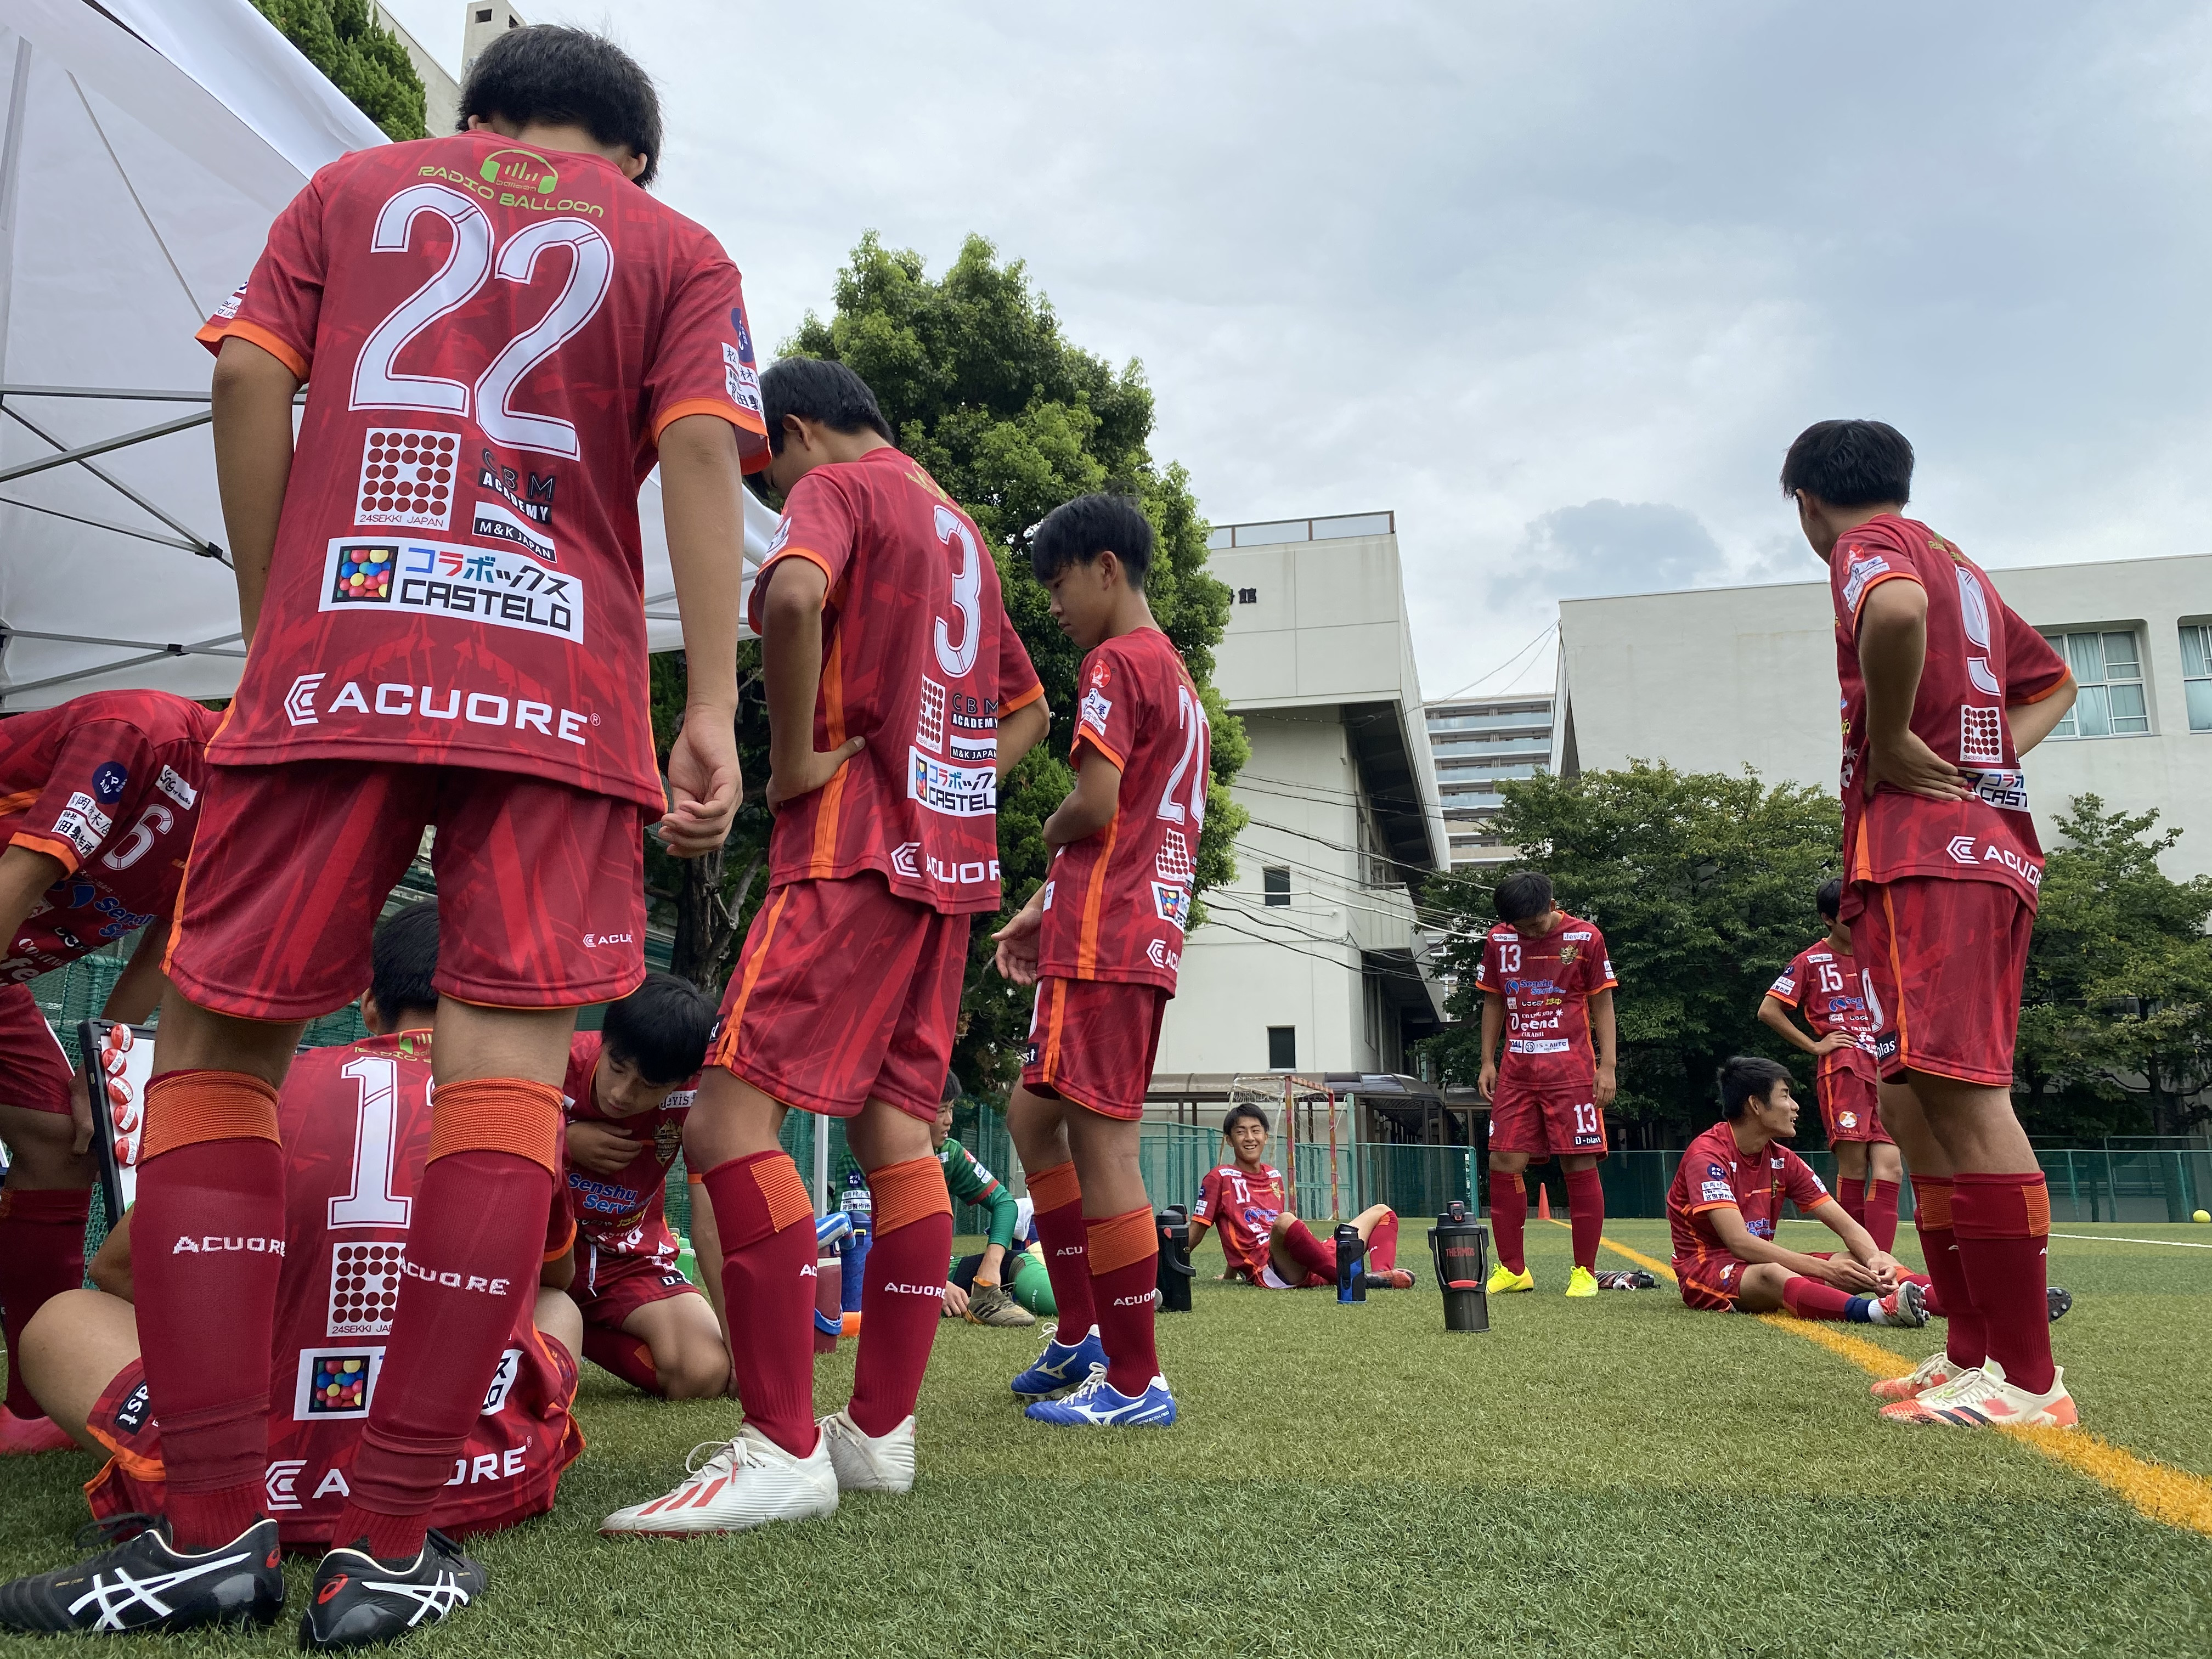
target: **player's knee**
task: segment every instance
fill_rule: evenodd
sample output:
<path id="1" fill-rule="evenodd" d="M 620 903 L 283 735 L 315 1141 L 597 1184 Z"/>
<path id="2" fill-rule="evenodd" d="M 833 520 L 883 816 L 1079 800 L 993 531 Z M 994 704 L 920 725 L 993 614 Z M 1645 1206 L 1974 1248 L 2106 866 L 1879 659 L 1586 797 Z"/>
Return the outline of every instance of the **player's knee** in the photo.
<path id="1" fill-rule="evenodd" d="M 672 1354 L 654 1353 L 654 1365 L 663 1382 L 667 1399 L 679 1400 L 715 1397 L 724 1393 L 730 1376 L 730 1358 L 718 1340 L 688 1340 L 677 1346 Z"/>
<path id="2" fill-rule="evenodd" d="M 1270 1231 L 1272 1238 L 1282 1239 L 1299 1223 L 1299 1218 L 1293 1212 L 1285 1211 L 1277 1214 L 1271 1224 Z"/>

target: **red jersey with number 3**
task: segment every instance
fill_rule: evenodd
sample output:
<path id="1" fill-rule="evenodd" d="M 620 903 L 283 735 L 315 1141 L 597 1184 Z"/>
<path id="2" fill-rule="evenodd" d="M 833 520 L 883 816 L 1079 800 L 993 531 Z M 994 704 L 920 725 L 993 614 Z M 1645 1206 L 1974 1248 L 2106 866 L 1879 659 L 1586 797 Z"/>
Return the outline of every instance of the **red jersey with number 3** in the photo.
<path id="1" fill-rule="evenodd" d="M 1272 1226 L 1285 1207 L 1285 1185 L 1279 1170 L 1265 1164 L 1255 1173 L 1234 1164 L 1214 1168 L 1202 1178 L 1200 1194 L 1193 1211 L 1193 1218 L 1215 1226 L 1229 1267 L 1255 1279 L 1269 1262 Z"/>
<path id="2" fill-rule="evenodd" d="M 570 1163 L 565 1171 L 568 1206 L 580 1235 L 603 1253 L 674 1257 L 678 1249 L 665 1217 L 665 1185 L 668 1171 L 681 1148 L 684 1127 L 695 1098 L 696 1077 L 670 1093 L 661 1107 L 619 1120 L 606 1117 L 598 1107 L 592 1082 L 604 1047 L 599 1032 L 579 1032 L 572 1035 L 569 1062 L 563 1085 L 568 1121 L 606 1123 L 638 1140 L 639 1150 L 629 1164 L 614 1176 L 603 1176 Z"/>
<path id="3" fill-rule="evenodd" d="M 880 872 L 895 895 L 951 915 L 988 913 L 1000 908 L 995 770 L 1000 718 L 1042 696 L 1042 686 L 1002 603 L 999 572 L 978 529 L 915 461 L 887 446 L 854 461 L 815 466 L 794 485 L 750 599 L 752 626 L 760 631 L 770 574 L 785 561 L 801 558 L 819 566 L 829 581 L 823 628 L 823 660 L 813 728 L 817 750 L 833 750 L 858 735 L 867 745 L 821 788 L 781 806 L 770 837 L 770 884 Z"/>
<path id="4" fill-rule="evenodd" d="M 2004 604 L 1986 574 L 1956 547 L 1917 521 L 1885 514 L 1842 535 L 1829 562 L 1845 735 L 1842 777 L 1846 880 L 1842 915 L 1848 921 L 1864 903 L 1856 882 L 1885 883 L 1911 876 L 1991 880 L 2009 885 L 2033 907 L 2039 887 L 2044 861 L 2006 710 L 2047 696 L 2063 684 L 2068 669 L 2049 644 Z M 1880 787 L 1869 796 L 1864 781 L 1869 744 L 1864 687 L 1856 635 L 1866 597 L 1884 582 L 1899 579 L 1921 586 L 1927 602 L 1926 649 L 1911 722 L 1911 730 L 1936 756 L 1957 766 L 1975 793 L 1962 801 L 1937 800 Z"/>
<path id="5" fill-rule="evenodd" d="M 1039 972 L 1045 976 L 1152 984 L 1174 994 L 1193 897 L 1195 860 L 1210 774 L 1210 729 L 1196 687 L 1172 643 L 1157 628 L 1146 628 L 1103 642 L 1085 656 L 1078 676 L 1079 702 L 1070 759 L 1079 769 L 1090 750 L 1121 769 L 1115 815 L 1098 834 L 1058 848 L 1048 871 L 1039 939 Z"/>
<path id="6" fill-rule="evenodd" d="M 1562 912 L 1559 927 L 1540 936 L 1524 935 L 1510 924 L 1498 923 L 1490 929 L 1475 975 L 1479 989 L 1500 995 L 1505 1012 L 1505 1035 L 1498 1066 L 1501 1084 L 1538 1088 L 1587 1089 L 1595 1083 L 1595 1061 L 1588 1014 L 1589 998 L 1616 985 L 1603 935 L 1589 922 Z"/>
<path id="7" fill-rule="evenodd" d="M 1771 1243 L 1786 1200 L 1805 1213 L 1831 1196 L 1822 1182 L 1793 1151 L 1776 1141 L 1755 1155 L 1741 1152 L 1729 1123 L 1723 1121 L 1696 1138 L 1682 1155 L 1667 1198 L 1674 1255 L 1679 1258 L 1705 1253 L 1730 1254 L 1712 1226 L 1709 1212 L 1723 1206 L 1737 1208 L 1752 1235 Z"/>
<path id="8" fill-rule="evenodd" d="M 206 745 L 221 716 L 179 696 L 152 690 L 91 693 L 51 708 L 0 719 L 0 839 L 58 860 L 67 872 L 35 904 L 0 961 L 0 982 L 26 982 L 149 924 L 173 910 L 196 827 Z"/>
<path id="9" fill-rule="evenodd" d="M 766 465 L 765 430 L 738 271 L 711 234 L 638 188 L 602 156 L 520 148 L 477 131 L 358 151 L 324 167 L 277 218 L 250 277 L 199 333 L 211 349 L 234 336 L 267 349 L 311 386 L 286 492 L 264 604 L 231 716 L 211 750 L 218 763 L 264 763 L 311 757 L 438 763 L 526 774 L 661 806 L 649 720 L 638 494 L 669 422 L 702 412 L 732 422 L 748 468 Z"/>
<path id="10" fill-rule="evenodd" d="M 1851 1047 L 1839 1048 L 1820 1056 L 1815 1070 L 1820 1076 L 1847 1067 L 1873 1077 L 1873 1046 L 1875 1029 L 1860 971 L 1850 951 L 1836 950 L 1825 937 L 1800 952 L 1773 983 L 1766 994 L 1802 1013 L 1815 1039 L 1839 1031 L 1853 1038 Z"/>

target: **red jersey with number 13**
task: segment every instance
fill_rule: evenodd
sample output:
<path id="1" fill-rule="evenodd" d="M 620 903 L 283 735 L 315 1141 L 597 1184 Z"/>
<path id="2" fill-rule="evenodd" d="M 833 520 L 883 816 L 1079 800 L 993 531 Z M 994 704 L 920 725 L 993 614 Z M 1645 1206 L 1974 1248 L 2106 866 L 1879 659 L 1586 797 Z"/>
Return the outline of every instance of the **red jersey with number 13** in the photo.
<path id="1" fill-rule="evenodd" d="M 1490 929 L 1475 975 L 1478 988 L 1502 997 L 1506 1030 L 1498 1068 L 1501 1083 L 1526 1086 L 1585 1089 L 1595 1084 L 1595 1062 L 1588 1013 L 1589 998 L 1616 985 L 1603 935 L 1588 921 L 1561 912 L 1559 926 L 1540 936 L 1523 935 L 1510 924 L 1498 923 Z"/>
<path id="2" fill-rule="evenodd" d="M 487 131 L 362 149 L 324 167 L 277 218 L 250 277 L 199 333 L 211 350 L 233 336 L 261 346 L 311 383 L 258 626 L 230 717 L 210 751 L 217 764 L 332 758 L 434 763 L 519 773 L 661 806 L 648 710 L 638 494 L 669 422 L 702 412 L 730 422 L 748 468 L 766 465 L 765 430 L 738 271 L 711 234 L 647 194 L 600 155 L 520 149 Z"/>

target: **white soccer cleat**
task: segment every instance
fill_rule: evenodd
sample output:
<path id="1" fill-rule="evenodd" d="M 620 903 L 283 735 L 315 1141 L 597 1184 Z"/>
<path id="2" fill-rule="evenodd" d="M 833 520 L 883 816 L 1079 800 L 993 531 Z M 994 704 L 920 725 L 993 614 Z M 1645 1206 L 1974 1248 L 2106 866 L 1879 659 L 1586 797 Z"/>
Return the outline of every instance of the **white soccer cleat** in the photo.
<path id="1" fill-rule="evenodd" d="M 828 1447 L 839 1490 L 844 1492 L 868 1491 L 902 1493 L 911 1491 L 915 1478 L 916 1442 L 915 1419 L 911 1415 L 881 1437 L 870 1437 L 856 1425 L 848 1412 L 842 1411 L 818 1420 L 823 1443 Z"/>
<path id="2" fill-rule="evenodd" d="M 1880 1414 L 1889 1421 L 1962 1427 L 2048 1427 L 2070 1429 L 2078 1425 L 2077 1407 L 2064 1386 L 2063 1368 L 2056 1368 L 2051 1389 L 2036 1395 L 2008 1382 L 2000 1364 L 1992 1358 L 1942 1387 L 1882 1408 Z"/>
<path id="3" fill-rule="evenodd" d="M 1878 1399 L 1887 1402 L 1911 1400 L 1954 1381 L 1965 1370 L 1952 1360 L 1947 1352 L 1939 1349 L 1907 1376 L 1880 1380 L 1870 1385 L 1870 1392 Z"/>
<path id="4" fill-rule="evenodd" d="M 745 1530 L 778 1521 L 821 1517 L 834 1514 L 838 1505 L 838 1478 L 826 1436 L 819 1436 L 812 1454 L 802 1458 L 786 1451 L 748 1424 L 728 1443 L 704 1443 L 692 1450 L 691 1460 L 712 1448 L 714 1455 L 692 1470 L 677 1488 L 660 1498 L 616 1511 L 600 1524 L 602 1535 L 676 1537 Z"/>

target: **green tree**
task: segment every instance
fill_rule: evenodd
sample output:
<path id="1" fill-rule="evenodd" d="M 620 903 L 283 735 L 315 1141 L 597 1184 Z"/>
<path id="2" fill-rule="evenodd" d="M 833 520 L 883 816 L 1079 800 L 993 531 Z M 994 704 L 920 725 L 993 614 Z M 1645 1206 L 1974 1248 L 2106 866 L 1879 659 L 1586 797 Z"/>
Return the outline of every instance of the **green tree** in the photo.
<path id="1" fill-rule="evenodd" d="M 393 141 L 425 137 L 425 88 L 397 34 L 380 25 L 368 0 L 252 0 L 255 6 L 343 93 Z"/>
<path id="2" fill-rule="evenodd" d="M 1776 974 L 1821 930 L 1814 894 L 1836 866 L 1841 834 L 1839 803 L 1820 789 L 1790 783 L 1767 787 L 1754 775 L 1686 774 L 1638 762 L 1626 769 L 1506 782 L 1497 830 L 1523 852 L 1516 866 L 1547 872 L 1561 906 L 1595 922 L 1605 934 L 1618 980 L 1620 1109 L 1635 1140 L 1651 1146 L 1705 1126 L 1715 1117 L 1714 1073 L 1726 1055 L 1749 1051 L 1797 1061 L 1754 1018 L 1759 1001 Z M 1454 918 L 1443 964 L 1458 981 L 1447 1012 L 1462 1023 L 1431 1041 L 1448 1081 L 1473 1085 L 1479 1068 L 1480 1006 L 1473 979 L 1492 914 L 1487 889 L 1449 877 L 1430 882 L 1425 900 Z"/>

